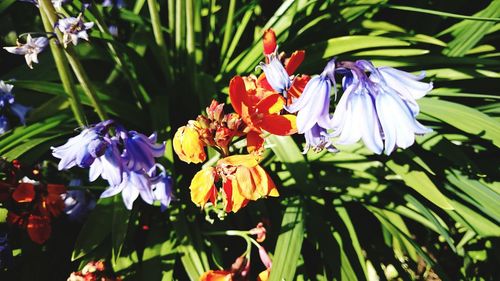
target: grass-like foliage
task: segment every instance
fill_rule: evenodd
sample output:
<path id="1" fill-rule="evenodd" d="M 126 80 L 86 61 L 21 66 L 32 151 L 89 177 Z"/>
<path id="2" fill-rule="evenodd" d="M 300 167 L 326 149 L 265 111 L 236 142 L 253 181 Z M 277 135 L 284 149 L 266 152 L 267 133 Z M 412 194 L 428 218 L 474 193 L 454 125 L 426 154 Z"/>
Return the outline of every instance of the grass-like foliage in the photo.
<path id="1" fill-rule="evenodd" d="M 500 107 L 498 89 L 500 81 L 500 1 L 287 0 L 283 1 L 249 0 L 213 0 L 35 1 L 0 0 L 0 47 L 0 81 L 0 143 L 0 280 L 67 280 L 84 280 L 84 275 L 107 276 L 108 280 L 329 280 L 498 280 L 500 220 Z M 343 98 L 350 90 L 373 106 L 373 114 L 353 108 L 342 134 L 333 134 L 339 127 L 312 122 L 328 133 L 327 141 L 316 145 L 299 133 L 315 115 L 313 105 L 292 111 L 298 97 L 291 94 L 294 85 L 323 73 L 314 91 L 301 88 L 300 93 L 329 97 L 324 114 L 336 122 Z M 375 68 L 359 62 L 369 60 L 376 67 L 391 67 L 418 75 L 425 70 L 421 85 L 432 85 L 432 90 L 417 100 L 395 97 L 403 107 L 389 113 L 373 92 L 362 98 L 362 91 L 389 91 L 397 84 L 377 84 Z M 391 127 L 397 135 L 405 126 L 404 118 L 433 129 L 417 135 L 414 144 L 395 141 L 395 149 L 388 148 Z M 376 117 L 369 125 L 382 145 L 378 151 L 364 141 L 340 141 L 361 130 L 367 116 Z M 305 54 L 304 58 L 285 79 L 286 89 L 276 90 L 279 71 L 291 67 L 291 57 Z M 356 78 L 366 84 L 355 89 Z"/>

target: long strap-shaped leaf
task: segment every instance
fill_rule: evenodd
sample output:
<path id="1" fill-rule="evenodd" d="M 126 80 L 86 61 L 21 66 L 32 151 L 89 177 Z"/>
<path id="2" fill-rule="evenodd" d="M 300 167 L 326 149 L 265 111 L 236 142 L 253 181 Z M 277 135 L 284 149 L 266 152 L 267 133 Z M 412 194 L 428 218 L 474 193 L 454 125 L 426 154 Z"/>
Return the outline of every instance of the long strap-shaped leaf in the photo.
<path id="1" fill-rule="evenodd" d="M 303 201 L 297 197 L 289 200 L 281 225 L 281 232 L 278 238 L 273 261 L 273 266 L 271 270 L 270 281 L 293 280 L 297 266 L 302 246 L 304 235 L 303 204 Z"/>

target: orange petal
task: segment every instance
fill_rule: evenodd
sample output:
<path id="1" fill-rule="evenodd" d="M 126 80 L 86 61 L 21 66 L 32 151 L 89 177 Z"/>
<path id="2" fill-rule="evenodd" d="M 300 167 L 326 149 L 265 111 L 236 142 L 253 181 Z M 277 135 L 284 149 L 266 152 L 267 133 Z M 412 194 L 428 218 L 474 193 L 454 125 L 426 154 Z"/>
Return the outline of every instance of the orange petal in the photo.
<path id="1" fill-rule="evenodd" d="M 196 173 L 191 182 L 190 186 L 191 196 L 191 200 L 198 206 L 203 207 L 208 200 L 212 197 L 215 191 L 216 193 L 216 188 L 214 184 L 215 177 L 214 176 L 214 168 L 210 167 L 211 168 L 205 168 L 200 171 Z"/>
<path id="2" fill-rule="evenodd" d="M 222 159 L 218 161 L 217 165 L 227 165 L 238 166 L 253 167 L 257 165 L 258 165 L 258 161 L 257 161 L 255 156 L 251 154 L 246 154 L 242 155 L 233 155 Z"/>
<path id="3" fill-rule="evenodd" d="M 47 190 L 49 194 L 54 195 L 59 195 L 66 192 L 66 188 L 64 185 L 54 184 L 47 184 Z"/>
<path id="4" fill-rule="evenodd" d="M 242 111 L 241 107 L 247 93 L 245 86 L 245 83 L 242 77 L 238 76 L 234 76 L 230 82 L 229 89 L 229 94 L 231 102 L 232 105 L 236 113 L 237 113 L 241 116 L 242 115 Z"/>
<path id="5" fill-rule="evenodd" d="M 264 32 L 263 37 L 264 55 L 269 55 L 273 53 L 276 49 L 277 44 L 276 41 L 276 36 L 275 32 L 271 29 L 268 29 Z"/>
<path id="6" fill-rule="evenodd" d="M 258 152 L 263 148 L 264 140 L 259 133 L 258 133 L 254 131 L 250 131 L 247 135 L 247 151 L 250 153 L 254 152 Z"/>
<path id="7" fill-rule="evenodd" d="M 307 83 L 309 82 L 310 78 L 308 75 L 302 75 L 295 77 L 295 79 L 294 79 L 291 87 L 288 92 L 291 97 L 296 98 L 300 97 Z"/>
<path id="8" fill-rule="evenodd" d="M 257 85 L 260 87 L 266 89 L 264 90 L 274 91 L 274 90 L 267 80 L 267 79 L 264 73 L 263 73 L 258 77 L 257 81 Z"/>
<path id="9" fill-rule="evenodd" d="M 209 270 L 201 275 L 199 279 L 199 281 L 232 281 L 232 273 L 228 271 L 222 270 L 213 271 L 215 270 Z"/>
<path id="10" fill-rule="evenodd" d="M 264 130 L 272 134 L 277 135 L 284 136 L 293 134 L 297 132 L 296 123 L 296 115 L 287 114 L 283 115 L 272 114 L 265 116 L 259 126 Z"/>
<path id="11" fill-rule="evenodd" d="M 269 183 L 268 180 L 268 176 L 264 169 L 258 165 L 250 169 L 252 179 L 254 183 L 255 187 L 255 193 L 259 194 L 258 195 L 254 200 L 255 200 L 261 197 L 267 196 L 268 192 Z"/>
<path id="12" fill-rule="evenodd" d="M 16 202 L 23 203 L 32 202 L 35 197 L 35 192 L 34 185 L 29 183 L 22 183 L 18 185 L 18 186 L 15 190 L 12 195 L 12 197 Z"/>
<path id="13" fill-rule="evenodd" d="M 48 240 L 51 234 L 51 229 L 50 220 L 47 216 L 42 216 L 30 215 L 28 219 L 27 230 L 29 236 L 34 243 L 42 244 Z"/>
<path id="14" fill-rule="evenodd" d="M 239 167 L 235 174 L 235 179 L 231 181 L 233 181 L 233 188 L 237 187 L 240 194 L 247 199 L 256 200 L 260 198 L 259 192 L 256 192 L 256 185 L 253 180 L 253 176 L 250 170 L 254 168 Z"/>
<path id="15" fill-rule="evenodd" d="M 297 51 L 295 51 L 286 62 L 285 64 L 285 68 L 288 74 L 291 75 L 293 74 L 300 65 L 304 59 L 305 55 L 305 51 L 301 50 Z"/>
<path id="16" fill-rule="evenodd" d="M 277 94 L 273 94 L 266 97 L 259 102 L 256 106 L 256 112 L 267 114 L 271 114 L 278 113 L 282 110 L 285 104 L 285 100 L 284 99 L 281 95 Z"/>
<path id="17" fill-rule="evenodd" d="M 244 207 L 250 201 L 247 199 L 241 194 L 239 184 L 237 181 L 231 181 L 232 183 L 231 197 L 232 205 L 232 209 L 231 207 L 232 212 L 236 212 L 240 209 Z"/>

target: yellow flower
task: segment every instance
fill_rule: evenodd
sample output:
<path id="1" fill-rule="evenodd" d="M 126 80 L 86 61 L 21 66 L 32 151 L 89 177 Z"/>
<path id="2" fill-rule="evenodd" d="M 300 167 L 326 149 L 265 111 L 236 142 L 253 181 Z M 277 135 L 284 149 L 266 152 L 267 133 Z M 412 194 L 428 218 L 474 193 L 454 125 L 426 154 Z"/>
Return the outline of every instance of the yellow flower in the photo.
<path id="1" fill-rule="evenodd" d="M 217 196 L 217 192 L 216 188 L 214 184 L 215 178 L 215 170 L 212 166 L 208 168 L 205 168 L 200 171 L 196 173 L 191 182 L 190 188 L 191 194 L 191 200 L 198 206 L 203 207 L 209 199 L 213 203 L 215 203 Z"/>
<path id="2" fill-rule="evenodd" d="M 213 271 L 215 270 L 210 270 L 206 272 L 201 276 L 200 277 L 199 281 L 232 281 L 232 273 L 228 271 L 223 270 L 219 270 Z"/>
<path id="3" fill-rule="evenodd" d="M 206 155 L 204 149 L 204 145 L 196 128 L 196 121 L 190 122 L 187 126 L 183 126 L 178 129 L 174 136 L 173 143 L 174 150 L 180 159 L 185 162 L 190 163 L 200 163 L 206 160 Z"/>

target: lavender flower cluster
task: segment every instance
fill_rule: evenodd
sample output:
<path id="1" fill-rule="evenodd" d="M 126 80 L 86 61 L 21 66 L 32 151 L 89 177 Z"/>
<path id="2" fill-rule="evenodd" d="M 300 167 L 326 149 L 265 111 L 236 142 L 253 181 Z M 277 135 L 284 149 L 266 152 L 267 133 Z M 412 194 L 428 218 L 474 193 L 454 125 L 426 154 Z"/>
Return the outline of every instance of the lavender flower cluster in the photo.
<path id="1" fill-rule="evenodd" d="M 94 181 L 100 177 L 108 181 L 110 187 L 102 193 L 100 197 L 108 197 L 113 196 L 121 192 L 125 206 L 129 209 L 132 209 L 134 201 L 140 196 L 144 202 L 151 205 L 156 201 L 160 202 L 162 211 L 166 209 L 172 198 L 172 180 L 163 166 L 155 162 L 155 158 L 162 156 L 165 149 L 165 143 L 159 144 L 155 133 L 148 137 L 135 131 L 128 131 L 112 120 L 108 120 L 82 130 L 79 135 L 71 138 L 64 145 L 57 147 L 52 147 L 53 156 L 60 159 L 58 170 L 66 170 L 76 166 L 83 168 L 89 168 L 89 180 Z"/>
<path id="2" fill-rule="evenodd" d="M 297 126 L 298 132 L 305 135 L 306 144 L 305 152 L 310 149 L 317 151 L 325 149 L 332 152 L 336 151 L 334 144 L 352 144 L 362 140 L 368 149 L 377 154 L 384 153 L 388 155 L 398 148 L 407 148 L 415 142 L 415 134 L 420 135 L 433 131 L 421 124 L 415 119 L 420 110 L 416 100 L 426 95 L 433 87 L 432 83 L 421 82 L 425 74 L 415 75 L 389 67 L 381 67 L 377 68 L 368 60 L 348 61 L 337 61 L 333 59 L 327 65 L 321 74 L 310 79 L 300 97 L 293 100 L 293 103 L 285 108 L 288 112 L 297 113 Z M 275 91 L 285 94 L 293 78 L 289 76 L 279 61 L 271 59 L 269 63 L 261 65 L 268 81 Z M 332 90 L 336 88 L 335 75 L 342 75 L 342 84 L 343 94 L 336 106 L 333 114 L 330 113 L 330 98 Z"/>
<path id="3" fill-rule="evenodd" d="M 12 95 L 12 90 L 14 86 L 10 84 L 6 84 L 4 81 L 0 80 L 0 135 L 3 134 L 10 129 L 11 126 L 8 117 L 8 113 L 15 115 L 19 120 L 21 124 L 25 124 L 25 119 L 26 115 L 30 109 L 30 108 L 20 104 L 16 102 L 13 93 Z"/>

